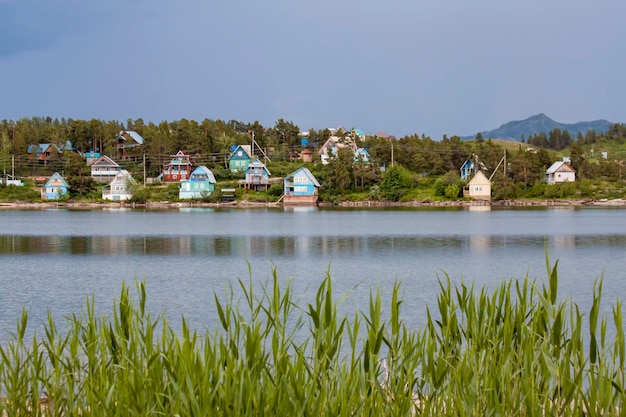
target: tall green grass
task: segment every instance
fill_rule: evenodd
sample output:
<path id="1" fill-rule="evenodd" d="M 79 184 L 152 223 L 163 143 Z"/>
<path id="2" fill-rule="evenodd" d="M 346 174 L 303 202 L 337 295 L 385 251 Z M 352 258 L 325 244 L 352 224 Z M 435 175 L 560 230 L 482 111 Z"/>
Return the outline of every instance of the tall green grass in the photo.
<path id="1" fill-rule="evenodd" d="M 96 315 L 93 298 L 87 299 L 84 311 L 71 316 L 61 332 L 50 315 L 41 334 L 27 335 L 28 313 L 23 311 L 11 341 L 0 348 L 0 408 L 6 416 L 137 416 L 414 416 L 542 416 L 621 415 L 624 404 L 624 340 L 622 304 L 617 299 L 609 315 L 600 316 L 602 281 L 595 284 L 591 310 L 583 314 L 575 302 L 559 300 L 557 267 L 547 263 L 548 280 L 542 284 L 528 278 L 506 281 L 492 290 L 462 283 L 454 286 L 446 276 L 441 281 L 436 305 L 427 306 L 427 323 L 421 330 L 403 320 L 401 286 L 395 283 L 390 299 L 384 306 L 380 291 L 372 291 L 368 306 L 352 315 L 340 316 L 331 276 L 327 276 L 310 302 L 296 302 L 290 285 L 282 283 L 274 270 L 273 278 L 263 286 L 237 279 L 222 298 L 215 294 L 216 329 L 194 330 L 183 316 L 180 332 L 174 330 L 164 315 L 153 316 L 147 311 L 145 282 L 138 283 L 134 292 L 124 285 L 110 315 Z"/>

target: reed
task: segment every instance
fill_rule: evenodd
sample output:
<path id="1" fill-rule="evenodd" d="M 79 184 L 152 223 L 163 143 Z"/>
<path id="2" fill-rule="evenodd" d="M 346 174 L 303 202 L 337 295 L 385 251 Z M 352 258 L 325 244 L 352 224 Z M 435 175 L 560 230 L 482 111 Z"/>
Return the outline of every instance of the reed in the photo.
<path id="1" fill-rule="evenodd" d="M 396 282 L 386 308 L 379 291 L 371 290 L 368 307 L 351 315 L 340 316 L 331 278 L 328 273 L 310 302 L 296 301 L 290 284 L 281 282 L 275 272 L 266 284 L 254 285 L 251 281 L 236 280 L 223 297 L 215 294 L 216 329 L 194 330 L 183 316 L 180 330 L 175 332 L 163 313 L 153 317 L 147 309 L 145 282 L 137 282 L 135 291 L 124 284 L 110 314 L 97 315 L 92 297 L 87 299 L 84 310 L 69 317 L 62 333 L 49 314 L 41 335 L 27 337 L 28 313 L 23 311 L 10 342 L 0 347 L 0 407 L 3 416 L 153 416 L 262 416 L 434 416 L 445 415 L 466 416 L 507 415 L 602 416 L 621 415 L 624 406 L 625 354 L 622 303 L 617 299 L 609 315 L 601 315 L 602 280 L 596 282 L 591 310 L 585 315 L 572 300 L 559 300 L 557 266 L 546 260 L 547 280 L 544 284 L 531 279 L 510 280 L 491 290 L 462 283 L 453 285 L 447 275 L 441 279 L 436 305 L 427 306 L 427 323 L 422 329 L 405 324 L 402 313 L 401 285 Z"/>

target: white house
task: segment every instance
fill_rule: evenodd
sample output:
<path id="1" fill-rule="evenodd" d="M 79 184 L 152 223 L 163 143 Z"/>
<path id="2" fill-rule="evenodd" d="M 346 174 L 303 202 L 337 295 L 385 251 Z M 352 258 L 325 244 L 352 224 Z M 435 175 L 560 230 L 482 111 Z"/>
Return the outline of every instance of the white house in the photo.
<path id="1" fill-rule="evenodd" d="M 117 174 L 121 168 L 117 163 L 107 156 L 104 155 L 99 157 L 96 161 L 91 164 L 91 176 L 95 181 L 104 182 L 110 182 Z"/>
<path id="2" fill-rule="evenodd" d="M 131 199 L 133 194 L 133 188 L 136 184 L 135 181 L 127 170 L 120 170 L 113 180 L 107 185 L 102 187 L 102 198 L 105 200 L 122 201 Z"/>
<path id="3" fill-rule="evenodd" d="M 478 200 L 491 201 L 491 183 L 489 179 L 479 169 L 476 173 L 466 186 L 463 191 L 464 197 L 469 197 Z"/>
<path id="4" fill-rule="evenodd" d="M 566 182 L 571 182 L 575 181 L 575 177 L 576 173 L 574 169 L 565 161 L 559 161 L 554 163 L 547 169 L 546 174 L 546 183 L 551 184 Z"/>

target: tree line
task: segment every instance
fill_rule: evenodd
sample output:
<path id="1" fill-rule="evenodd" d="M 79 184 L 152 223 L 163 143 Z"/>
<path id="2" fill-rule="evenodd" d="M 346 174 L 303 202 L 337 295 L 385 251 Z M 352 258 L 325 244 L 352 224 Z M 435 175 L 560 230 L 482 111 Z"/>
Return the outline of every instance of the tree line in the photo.
<path id="1" fill-rule="evenodd" d="M 623 124 L 614 124 L 607 132 L 599 134 L 595 132 L 578 133 L 575 140 L 569 132 L 556 129 L 550 132 L 533 135 L 516 149 L 508 150 L 490 140 L 463 141 L 458 135 L 435 140 L 427 136 L 414 134 L 391 140 L 371 135 L 359 142 L 359 146 L 368 149 L 371 160 L 367 162 L 356 160 L 350 149 L 341 149 L 328 165 L 317 164 L 313 169 L 329 192 L 339 193 L 370 190 L 374 185 L 376 192 L 387 193 L 386 198 L 397 198 L 397 184 L 416 184 L 422 178 L 434 178 L 445 176 L 446 186 L 453 185 L 460 189 L 458 174 L 463 162 L 473 155 L 478 155 L 489 173 L 503 190 L 509 187 L 528 187 L 543 180 L 546 170 L 556 159 L 556 152 L 570 147 L 571 163 L 579 178 L 594 179 L 622 179 L 622 162 L 617 160 L 599 160 L 592 164 L 583 148 L 605 137 L 623 143 L 626 132 Z M 263 151 L 272 162 L 295 161 L 305 146 L 316 150 L 332 135 L 329 129 L 309 130 L 304 136 L 300 128 L 292 122 L 280 119 L 272 126 L 264 126 L 257 121 L 252 123 L 205 119 L 200 122 L 186 119 L 145 123 L 142 119 L 119 121 L 59 119 L 47 117 L 31 117 L 14 121 L 5 119 L 0 122 L 0 163 L 6 172 L 8 163 L 15 163 L 19 175 L 27 175 L 37 168 L 27 157 L 27 147 L 32 144 L 49 143 L 64 147 L 68 141 L 80 152 L 96 151 L 116 158 L 118 150 L 116 140 L 121 130 L 134 130 L 143 137 L 142 160 L 149 176 L 158 176 L 163 165 L 179 150 L 192 155 L 196 164 L 225 168 L 232 145 L 250 144 L 253 138 L 257 147 Z M 71 175 L 81 177 L 80 160 L 62 162 Z M 353 135 L 354 130 L 346 129 L 342 134 Z M 494 172 L 504 158 L 506 164 Z"/>

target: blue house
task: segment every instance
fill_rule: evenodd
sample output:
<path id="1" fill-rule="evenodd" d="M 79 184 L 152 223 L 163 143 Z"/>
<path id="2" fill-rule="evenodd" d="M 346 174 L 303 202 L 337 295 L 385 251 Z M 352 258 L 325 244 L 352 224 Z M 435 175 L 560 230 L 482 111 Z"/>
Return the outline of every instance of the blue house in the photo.
<path id="1" fill-rule="evenodd" d="M 354 158 L 354 162 L 356 165 L 369 164 L 370 160 L 370 155 L 367 148 L 358 148 L 355 153 Z"/>
<path id="2" fill-rule="evenodd" d="M 249 164 L 245 172 L 245 179 L 242 184 L 245 188 L 250 189 L 256 190 L 256 191 L 269 189 L 271 183 L 269 178 L 271 174 L 263 163 L 257 159 L 253 162 Z"/>
<path id="3" fill-rule="evenodd" d="M 245 171 L 248 167 L 252 161 L 252 154 L 251 145 L 237 145 L 232 148 L 231 153 L 229 157 L 229 169 L 232 171 Z"/>
<path id="4" fill-rule="evenodd" d="M 180 181 L 179 199 L 199 199 L 209 195 L 214 191 L 216 182 L 214 175 L 211 170 L 204 166 L 198 166 L 190 175 L 189 179 Z"/>
<path id="5" fill-rule="evenodd" d="M 318 191 L 320 187 L 320 184 L 307 167 L 302 167 L 284 178 L 284 204 L 316 204 L 318 197 Z"/>
<path id="6" fill-rule="evenodd" d="M 460 175 L 462 180 L 467 180 L 479 171 L 487 171 L 487 167 L 480 161 L 477 155 L 474 154 L 464 162 L 460 169 Z"/>
<path id="7" fill-rule="evenodd" d="M 67 183 L 58 172 L 55 172 L 48 180 L 42 188 L 41 191 L 41 196 L 42 200 L 57 200 L 68 193 L 69 187 Z"/>

